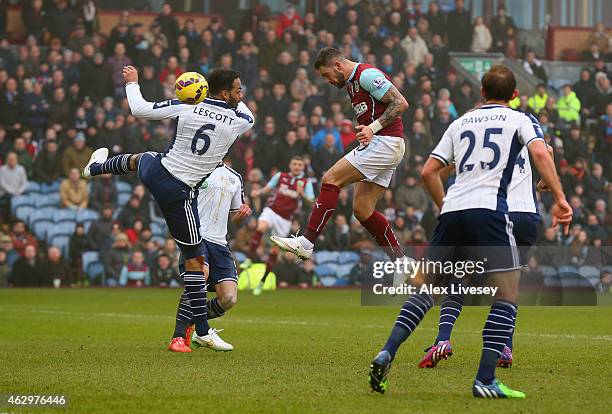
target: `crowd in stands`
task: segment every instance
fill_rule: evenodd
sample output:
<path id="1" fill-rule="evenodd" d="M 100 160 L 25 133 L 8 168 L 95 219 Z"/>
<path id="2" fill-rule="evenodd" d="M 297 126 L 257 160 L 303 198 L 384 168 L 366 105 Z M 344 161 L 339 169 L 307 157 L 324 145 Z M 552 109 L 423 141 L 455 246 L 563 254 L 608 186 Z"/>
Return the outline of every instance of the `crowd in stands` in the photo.
<path id="1" fill-rule="evenodd" d="M 291 4 L 278 16 L 268 15 L 263 8 L 254 8 L 238 27 L 225 27 L 223 21 L 213 17 L 207 27 L 199 27 L 189 18 L 180 26 L 168 2 L 149 27 L 124 11 L 108 36 L 99 32 L 95 1 L 22 1 L 22 17 L 29 34 L 22 44 L 10 44 L 5 37 L 0 42 L 0 285 L 51 285 L 56 278 L 64 285 L 108 282 L 121 285 L 179 285 L 177 244 L 168 237 L 156 206 L 134 176 L 105 177 L 86 183 L 78 174 L 96 147 L 108 147 L 112 153 L 163 151 L 173 134 L 173 122 L 146 122 L 130 115 L 120 70 L 127 64 L 139 68 L 141 91 L 148 101 L 173 99 L 175 78 L 185 71 L 197 71 L 205 75 L 214 67 L 231 67 L 240 71 L 247 104 L 256 116 L 256 127 L 239 138 L 227 156 L 227 162 L 244 176 L 245 192 L 255 214 L 242 225 L 230 228 L 231 246 L 235 252 L 247 252 L 257 217 L 267 200 L 249 196 L 253 190 L 262 188 L 276 171 L 286 170 L 292 155 L 305 156 L 308 175 L 316 184 L 324 172 L 356 144 L 352 110 L 345 91 L 334 88 L 315 75 L 312 64 L 318 50 L 326 45 L 340 48 L 350 59 L 374 64 L 387 74 L 411 105 L 404 115 L 406 153 L 387 192 L 378 207 L 393 225 L 399 241 L 415 255 L 422 254 L 435 225 L 438 212 L 420 182 L 420 171 L 431 149 L 454 119 L 482 102 L 479 93 L 468 81 L 461 82 L 449 63 L 449 51 L 497 51 L 519 59 L 515 24 L 502 5 L 490 21 L 472 17 L 463 0 L 457 0 L 453 11 L 444 11 L 433 1 L 425 11 L 418 1 L 393 0 L 389 2 L 345 0 L 340 7 L 334 0 L 327 3 L 318 16 L 309 12 L 301 16 Z M 569 237 L 554 230 L 542 231 L 542 244 L 571 246 L 580 262 L 583 247 L 609 244 L 611 234 L 612 114 L 612 88 L 605 60 L 610 61 L 610 34 L 603 25 L 597 25 L 592 36 L 592 46 L 585 54 L 584 69 L 575 83 L 564 86 L 558 99 L 547 85 L 547 73 L 533 51 L 524 56 L 524 69 L 543 81 L 533 96 L 522 95 L 511 106 L 537 115 L 548 143 L 553 147 L 559 173 L 574 212 L 574 223 Z M 357 220 L 352 220 L 352 189 L 342 189 L 336 215 L 317 244 L 319 250 L 367 251 L 375 246 Z M 72 219 L 69 233 L 49 238 L 51 228 L 34 231 L 39 203 L 54 217 L 38 217 L 49 222 L 63 216 Z M 85 252 L 97 251 L 102 270 L 93 278 L 84 264 Z M 544 193 L 539 197 L 544 229 L 550 222 L 551 197 Z M 305 266 L 283 258 L 278 278 L 295 273 L 286 268 Z M 294 216 L 292 232 L 304 227 L 306 209 Z M 16 202 L 33 193 L 38 196 L 30 207 L 15 208 Z"/>

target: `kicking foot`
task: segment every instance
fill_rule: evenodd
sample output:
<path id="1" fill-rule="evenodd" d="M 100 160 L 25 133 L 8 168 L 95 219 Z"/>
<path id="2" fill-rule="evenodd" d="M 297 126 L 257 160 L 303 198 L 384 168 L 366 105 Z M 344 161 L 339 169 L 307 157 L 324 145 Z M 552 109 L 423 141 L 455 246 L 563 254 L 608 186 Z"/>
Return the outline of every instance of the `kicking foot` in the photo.
<path id="1" fill-rule="evenodd" d="M 253 295 L 257 296 L 261 295 L 263 291 L 264 284 L 261 280 L 253 290 Z"/>
<path id="2" fill-rule="evenodd" d="M 83 178 L 91 178 L 92 176 L 90 170 L 91 165 L 95 163 L 99 164 L 105 162 L 108 157 L 108 148 L 99 148 L 92 154 L 88 163 L 84 168 L 82 174 Z"/>
<path id="3" fill-rule="evenodd" d="M 502 352 L 502 354 L 498 360 L 497 365 L 497 367 L 504 368 L 509 368 L 511 367 L 513 362 L 512 349 L 511 349 L 507 346 L 505 346 Z"/>
<path id="4" fill-rule="evenodd" d="M 503 398 L 524 399 L 526 398 L 526 394 L 522 392 L 513 390 L 503 384 L 498 380 L 494 379 L 491 384 L 484 384 L 480 381 L 476 379 L 474 382 L 472 390 L 474 397 L 481 398 Z"/>
<path id="5" fill-rule="evenodd" d="M 302 241 L 303 236 L 297 237 L 285 237 L 271 236 L 270 240 L 283 251 L 287 252 L 291 252 L 303 260 L 307 260 L 311 257 L 313 253 L 313 247 L 307 248 L 305 247 Z"/>
<path id="6" fill-rule="evenodd" d="M 389 385 L 387 378 L 390 370 L 392 360 L 388 351 L 381 351 L 372 362 L 370 366 L 370 370 L 368 380 L 372 390 L 379 393 L 384 394 Z"/>
<path id="7" fill-rule="evenodd" d="M 180 353 L 188 353 L 193 351 L 185 344 L 185 339 L 182 337 L 176 337 L 174 338 L 173 338 L 168 348 L 169 351 Z"/>
<path id="8" fill-rule="evenodd" d="M 193 345 L 196 347 L 203 347 L 211 349 L 217 351 L 229 351 L 233 350 L 233 345 L 230 344 L 221 339 L 218 334 L 222 329 L 216 330 L 218 329 L 210 328 L 207 335 L 202 336 L 198 336 L 197 332 L 193 332 L 191 340 Z"/>
<path id="9" fill-rule="evenodd" d="M 426 354 L 423 358 L 418 365 L 419 368 L 434 368 L 441 360 L 445 360 L 452 357 L 453 353 L 452 346 L 450 341 L 439 341 L 438 343 L 432 346 L 426 350 Z"/>

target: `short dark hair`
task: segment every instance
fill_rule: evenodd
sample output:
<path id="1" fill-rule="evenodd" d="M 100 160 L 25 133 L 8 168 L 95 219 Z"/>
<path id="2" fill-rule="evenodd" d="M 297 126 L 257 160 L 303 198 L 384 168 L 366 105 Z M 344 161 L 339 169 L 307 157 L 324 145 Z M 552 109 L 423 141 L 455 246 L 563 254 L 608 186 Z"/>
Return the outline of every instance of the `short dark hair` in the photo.
<path id="1" fill-rule="evenodd" d="M 485 99 L 490 100 L 494 100 L 509 101 L 512 97 L 517 85 L 516 79 L 512 71 L 505 66 L 501 65 L 495 65 L 482 77 L 482 86 Z"/>
<path id="2" fill-rule="evenodd" d="M 227 69 L 217 68 L 212 71 L 208 76 L 209 92 L 212 95 L 220 94 L 219 93 L 224 90 L 231 90 L 235 79 L 237 79 L 240 77 L 240 73 L 236 71 Z"/>
<path id="3" fill-rule="evenodd" d="M 329 66 L 333 60 L 338 59 L 345 59 L 341 51 L 335 48 L 331 47 L 326 47 L 321 49 L 318 54 L 314 63 L 314 68 L 318 70 L 320 68 L 325 66 Z"/>
<path id="4" fill-rule="evenodd" d="M 304 160 L 303 156 L 299 155 L 295 155 L 290 159 L 290 163 L 292 161 L 300 161 L 304 162 Z"/>

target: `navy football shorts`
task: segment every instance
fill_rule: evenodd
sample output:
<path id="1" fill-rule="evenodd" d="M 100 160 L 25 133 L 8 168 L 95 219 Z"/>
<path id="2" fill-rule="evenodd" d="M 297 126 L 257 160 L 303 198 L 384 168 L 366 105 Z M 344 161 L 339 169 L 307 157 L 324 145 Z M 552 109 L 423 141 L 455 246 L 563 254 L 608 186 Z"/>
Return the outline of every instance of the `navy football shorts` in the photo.
<path id="1" fill-rule="evenodd" d="M 172 175 L 161 163 L 162 154 L 147 152 L 142 155 L 139 161 L 138 173 L 141 181 L 152 194 L 162 213 L 172 236 L 177 242 L 184 256 L 189 259 L 202 255 L 202 240 L 199 230 L 200 224 L 197 203 L 198 192 Z"/>

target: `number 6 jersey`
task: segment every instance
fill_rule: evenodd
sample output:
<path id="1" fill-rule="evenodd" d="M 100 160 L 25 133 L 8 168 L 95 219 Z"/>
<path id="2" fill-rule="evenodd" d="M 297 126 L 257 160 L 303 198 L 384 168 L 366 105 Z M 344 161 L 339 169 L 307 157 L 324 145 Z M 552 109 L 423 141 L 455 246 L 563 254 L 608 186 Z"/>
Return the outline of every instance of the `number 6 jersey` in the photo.
<path id="1" fill-rule="evenodd" d="M 193 188 L 198 188 L 219 164 L 237 138 L 252 127 L 254 123 L 253 115 L 246 105 L 240 101 L 236 109 L 231 108 L 225 101 L 209 98 L 196 105 L 187 105 L 176 99 L 160 102 L 148 102 L 143 98 L 138 84 L 134 82 L 126 84 L 126 92 L 129 105 L 133 115 L 139 118 L 151 120 L 158 120 L 175 118 L 175 133 L 171 143 L 165 152 L 162 161 L 163 166 L 174 176 Z"/>
<path id="2" fill-rule="evenodd" d="M 447 165 L 454 162 L 456 166 L 456 178 L 445 197 L 441 214 L 452 211 L 482 208 L 504 212 L 508 212 L 507 196 L 508 188 L 512 178 L 517 158 L 522 148 L 537 140 L 543 140 L 543 133 L 536 118 L 531 115 L 514 110 L 502 105 L 485 105 L 465 114 L 451 124 L 436 147 L 430 155 Z"/>

